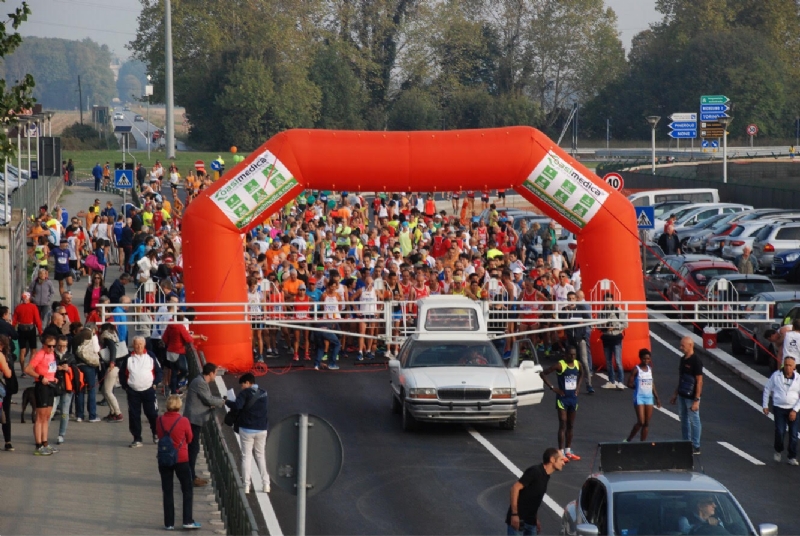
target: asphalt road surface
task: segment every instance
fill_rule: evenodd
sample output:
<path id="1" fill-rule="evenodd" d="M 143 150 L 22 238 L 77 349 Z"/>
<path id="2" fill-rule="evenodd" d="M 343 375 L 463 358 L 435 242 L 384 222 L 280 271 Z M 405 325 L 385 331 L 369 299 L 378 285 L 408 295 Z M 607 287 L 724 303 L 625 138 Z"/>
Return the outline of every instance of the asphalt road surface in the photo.
<path id="1" fill-rule="evenodd" d="M 344 466 L 338 481 L 328 490 L 308 500 L 307 534 L 505 534 L 504 520 L 510 487 L 515 480 L 514 472 L 539 462 L 544 448 L 556 445 L 557 423 L 553 394 L 547 393 L 541 405 L 521 408 L 516 431 L 501 431 L 496 426 L 426 425 L 417 433 L 403 433 L 399 417 L 391 413 L 387 370 L 382 366 L 335 372 L 295 369 L 283 375 L 268 374 L 257 379 L 270 394 L 270 419 L 273 424 L 286 416 L 304 411 L 326 418 L 339 431 L 344 447 Z M 760 412 L 761 393 L 708 358 L 704 360 L 708 372 L 700 414 L 703 424 L 702 455 L 696 458 L 697 468 L 720 481 L 734 493 L 756 526 L 764 522 L 776 522 L 782 534 L 800 534 L 800 520 L 795 507 L 796 485 L 800 469 L 772 461 L 773 422 Z M 562 473 L 552 476 L 547 494 L 553 500 L 541 507 L 540 516 L 545 534 L 558 534 L 562 507 L 575 498 L 586 476 L 591 472 L 597 442 L 624 440 L 635 421 L 630 392 L 598 389 L 594 396 L 582 394 L 572 449 L 584 459 L 568 464 Z M 655 383 L 666 404 L 677 383 L 678 338 L 666 330 L 655 326 L 653 340 Z M 667 406 L 652 417 L 650 440 L 681 439 L 676 406 Z M 295 498 L 274 486 L 270 498 L 283 534 L 295 532 Z M 238 390 L 235 376 L 226 376 L 226 384 Z M 598 388 L 604 381 L 596 377 L 594 384 Z"/>

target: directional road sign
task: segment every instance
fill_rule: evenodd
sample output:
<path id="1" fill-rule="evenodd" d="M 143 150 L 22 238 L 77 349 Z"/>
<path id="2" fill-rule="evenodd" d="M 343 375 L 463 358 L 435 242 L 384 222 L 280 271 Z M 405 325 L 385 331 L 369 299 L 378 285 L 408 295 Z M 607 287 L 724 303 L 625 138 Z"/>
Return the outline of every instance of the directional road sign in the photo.
<path id="1" fill-rule="evenodd" d="M 624 184 L 624 179 L 620 174 L 612 172 L 605 175 L 603 179 L 607 184 L 613 188 L 618 191 L 622 191 Z"/>
<path id="2" fill-rule="evenodd" d="M 725 130 L 723 129 L 705 129 L 700 131 L 700 138 L 720 138 L 724 136 Z"/>
<path id="3" fill-rule="evenodd" d="M 670 129 L 677 130 L 696 130 L 697 126 L 697 121 L 675 121 L 668 125 Z"/>
<path id="4" fill-rule="evenodd" d="M 700 105 L 700 113 L 707 112 L 726 112 L 730 110 L 730 107 L 727 105 L 720 105 L 714 104 L 716 105 Z"/>
<path id="5" fill-rule="evenodd" d="M 650 206 L 636 206 L 635 209 L 638 229 L 655 229 L 655 220 L 654 207 Z"/>
<path id="6" fill-rule="evenodd" d="M 114 186 L 119 189 L 133 189 L 133 170 L 116 169 L 115 172 L 114 182 Z"/>
<path id="7" fill-rule="evenodd" d="M 669 136 L 674 139 L 692 139 L 697 138 L 697 134 L 698 132 L 695 126 L 695 130 L 674 130 L 669 133 Z"/>
<path id="8" fill-rule="evenodd" d="M 721 95 L 706 95 L 701 97 L 701 105 L 712 104 L 726 104 L 731 100 L 727 96 Z"/>
<path id="9" fill-rule="evenodd" d="M 728 117 L 727 113 L 721 112 L 708 112 L 706 113 L 701 113 L 700 115 L 701 121 L 716 121 L 720 118 Z"/>
<path id="10" fill-rule="evenodd" d="M 222 166 L 218 160 L 213 160 L 211 163 L 211 169 L 214 171 L 221 171 L 222 167 Z"/>
<path id="11" fill-rule="evenodd" d="M 673 121 L 678 122 L 687 121 L 696 122 L 698 118 L 698 113 L 674 113 L 668 117 Z"/>

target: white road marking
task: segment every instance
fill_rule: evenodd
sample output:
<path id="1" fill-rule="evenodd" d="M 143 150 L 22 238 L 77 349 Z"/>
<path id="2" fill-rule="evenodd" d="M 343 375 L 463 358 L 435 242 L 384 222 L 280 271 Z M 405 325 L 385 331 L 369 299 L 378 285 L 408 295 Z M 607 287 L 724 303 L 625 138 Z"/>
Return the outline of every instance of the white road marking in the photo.
<path id="1" fill-rule="evenodd" d="M 765 463 L 750 455 L 738 448 L 726 442 L 720 441 L 719 440 L 718 444 L 740 456 L 755 465 L 763 466 Z"/>
<path id="2" fill-rule="evenodd" d="M 482 445 L 510 471 L 517 478 L 522 477 L 523 471 L 507 458 L 504 454 L 472 427 L 467 428 L 470 435 L 478 441 Z M 545 504 L 561 519 L 564 509 L 553 499 L 546 493 L 543 500 Z"/>
<path id="3" fill-rule="evenodd" d="M 705 376 L 714 381 L 735 396 L 740 399 L 763 415 L 763 410 L 759 403 L 757 403 L 740 392 L 723 380 L 705 368 L 703 372 Z M 651 331 L 649 335 L 666 347 L 678 356 L 682 356 L 682 353 L 677 349 L 673 347 L 665 340 Z M 767 416 L 772 420 L 774 420 L 774 416 L 771 413 Z"/>
<path id="4" fill-rule="evenodd" d="M 661 412 L 675 420 L 680 421 L 679 415 L 663 407 L 660 408 L 654 405 L 654 409 Z M 602 378 L 608 381 L 608 376 L 603 373 L 595 373 L 594 375 Z"/>
<path id="5" fill-rule="evenodd" d="M 258 468 L 253 459 L 251 470 L 253 488 L 256 492 L 256 497 L 268 530 L 269 536 L 284 536 L 268 494 L 260 491 L 263 486 Z M 215 380 L 218 389 L 221 395 L 224 395 L 228 390 L 220 376 L 217 376 Z M 235 433 L 238 442 L 239 440 L 239 434 Z M 225 407 L 226 412 L 230 410 L 225 405 Z"/>

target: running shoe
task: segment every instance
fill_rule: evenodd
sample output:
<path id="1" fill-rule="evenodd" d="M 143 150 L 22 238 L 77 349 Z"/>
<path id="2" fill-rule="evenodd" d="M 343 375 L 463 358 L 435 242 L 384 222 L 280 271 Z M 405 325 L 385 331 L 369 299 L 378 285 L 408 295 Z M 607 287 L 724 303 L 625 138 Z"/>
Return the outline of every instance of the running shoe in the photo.
<path id="1" fill-rule="evenodd" d="M 293 361 L 299 361 L 299 355 L 296 351 L 293 356 Z"/>
<path id="2" fill-rule="evenodd" d="M 57 439 L 57 444 L 59 444 L 59 445 L 64 443 L 64 437 L 63 435 L 59 435 Z"/>
<path id="3" fill-rule="evenodd" d="M 582 458 L 576 454 L 572 452 L 566 454 L 566 458 L 570 460 L 571 461 L 578 461 Z"/>
<path id="4" fill-rule="evenodd" d="M 200 529 L 202 525 L 198 522 L 195 522 L 197 521 L 187 524 L 183 524 L 183 529 L 188 530 Z"/>
<path id="5" fill-rule="evenodd" d="M 339 370 L 340 367 L 339 366 L 335 364 L 332 364 L 328 366 L 328 370 Z"/>
<path id="6" fill-rule="evenodd" d="M 693 455 L 699 455 L 701 454 L 701 450 L 698 448 L 694 448 L 693 451 Z"/>
<path id="7" fill-rule="evenodd" d="M 782 453 L 778 452 L 775 452 L 774 455 L 774 461 L 779 462 L 781 462 L 782 458 Z"/>
<path id="8" fill-rule="evenodd" d="M 790 465 L 795 466 L 796 466 L 800 465 L 800 464 L 796 458 L 789 458 L 787 463 Z"/>
<path id="9" fill-rule="evenodd" d="M 134 441 L 128 446 L 131 448 L 138 448 L 143 446 L 143 443 L 139 441 Z"/>
<path id="10" fill-rule="evenodd" d="M 49 456 L 53 454 L 54 453 L 45 447 L 43 446 L 36 449 L 35 448 L 34 455 L 41 456 Z"/>
<path id="11" fill-rule="evenodd" d="M 13 443 L 7 442 L 5 445 L 4 450 L 7 451 L 14 451 L 15 449 L 12 444 Z"/>
<path id="12" fill-rule="evenodd" d="M 327 361 L 328 359 L 328 355 L 326 354 L 325 353 L 322 357 L 322 361 Z"/>
<path id="13" fill-rule="evenodd" d="M 363 361 L 364 359 L 364 357 L 363 352 L 359 351 L 357 356 L 357 360 L 359 361 Z"/>

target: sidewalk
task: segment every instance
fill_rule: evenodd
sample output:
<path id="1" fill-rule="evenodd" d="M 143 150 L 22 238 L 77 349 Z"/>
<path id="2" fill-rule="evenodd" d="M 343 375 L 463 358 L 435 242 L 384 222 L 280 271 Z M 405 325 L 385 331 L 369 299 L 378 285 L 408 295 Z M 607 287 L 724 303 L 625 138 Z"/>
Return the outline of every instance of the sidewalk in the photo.
<path id="1" fill-rule="evenodd" d="M 34 383 L 28 378 L 20 378 L 20 391 L 11 410 L 13 452 L 0 451 L 0 472 L 2 476 L 3 499 L 0 503 L 0 533 L 56 535 L 71 534 L 163 534 L 163 511 L 160 479 L 156 459 L 156 445 L 149 440 L 149 424 L 143 419 L 144 448 L 129 449 L 132 438 L 128 430 L 127 399 L 121 388 L 115 391 L 125 419 L 122 423 L 69 423 L 64 444 L 58 446 L 60 452 L 48 457 L 33 456 L 33 434 L 29 407 L 26 413 L 26 424 L 20 424 L 21 392 Z M 211 483 L 206 487 L 194 488 L 193 517 L 203 525 L 197 532 L 203 534 L 225 534 L 224 527 Z M 182 499 L 178 482 L 175 478 L 175 496 L 176 519 L 180 524 Z M 203 478 L 210 479 L 202 448 L 197 463 L 198 474 Z M 55 445 L 59 422 L 57 416 L 50 424 L 49 432 L 51 444 Z M 108 408 L 98 406 L 98 415 L 104 416 Z M 164 399 L 159 396 L 159 404 L 163 409 Z"/>
<path id="2" fill-rule="evenodd" d="M 128 429 L 127 399 L 123 390 L 115 389 L 125 421 L 118 423 L 69 423 L 64 444 L 58 446 L 60 452 L 48 457 L 34 456 L 33 426 L 30 419 L 30 407 L 26 411 L 26 424 L 20 424 L 22 392 L 34 383 L 29 377 L 20 378 L 20 392 L 12 398 L 16 404 L 11 406 L 11 434 L 15 452 L 0 451 L 3 499 L 0 503 L 0 534 L 163 534 L 163 511 L 161 487 L 156 457 L 156 446 L 150 440 L 149 424 L 143 416 L 144 448 L 129 449 L 132 437 Z M 225 529 L 215 497 L 212 481 L 208 486 L 194 489 L 193 518 L 202 524 L 201 534 L 225 534 Z M 119 208 L 122 197 L 102 192 L 94 192 L 90 181 L 68 187 L 69 193 L 61 198 L 59 204 L 67 209 L 71 217 L 88 208 L 98 197 L 103 207 L 109 199 Z M 73 301 L 83 315 L 83 297 L 89 279 L 84 277 L 72 287 Z M 197 462 L 198 475 L 211 481 L 203 448 Z M 174 482 L 176 519 L 180 525 L 182 501 L 179 484 L 176 478 Z M 58 416 L 49 425 L 49 441 L 55 446 L 59 423 Z M 118 267 L 110 266 L 106 278 L 107 287 L 121 273 Z M 107 413 L 107 407 L 99 406 L 97 413 L 102 419 Z M 159 395 L 158 402 L 162 414 L 165 398 Z M 128 285 L 128 295 L 133 295 L 134 285 Z"/>

